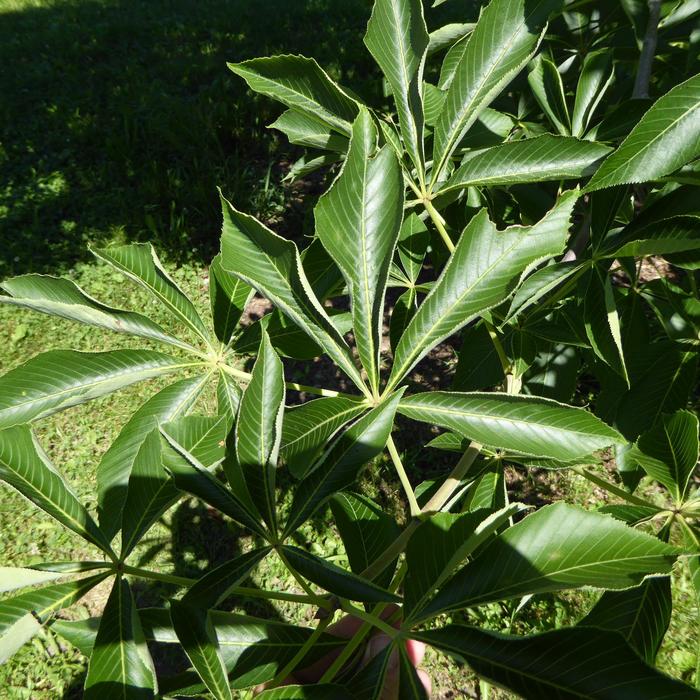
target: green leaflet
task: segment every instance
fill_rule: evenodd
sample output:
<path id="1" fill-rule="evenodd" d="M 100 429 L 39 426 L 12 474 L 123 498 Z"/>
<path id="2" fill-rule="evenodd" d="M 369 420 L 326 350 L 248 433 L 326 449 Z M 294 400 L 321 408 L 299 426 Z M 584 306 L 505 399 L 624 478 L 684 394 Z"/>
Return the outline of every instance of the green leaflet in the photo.
<path id="1" fill-rule="evenodd" d="M 279 101 L 291 108 L 298 110 L 345 135 L 350 135 L 351 123 L 357 115 L 358 104 L 343 91 L 337 84 L 332 81 L 315 60 L 295 55 L 281 55 L 267 58 L 256 58 L 235 64 L 229 62 L 228 67 L 235 73 L 243 78 L 252 89 Z"/>
<path id="2" fill-rule="evenodd" d="M 274 123 L 270 124 L 268 128 L 274 128 L 282 131 L 293 144 L 344 153 L 348 150 L 348 139 L 332 131 L 330 127 L 321 123 L 315 118 L 306 113 L 290 110 L 284 112 Z"/>
<path id="3" fill-rule="evenodd" d="M 611 52 L 604 50 L 590 52 L 585 57 L 580 76 L 578 81 L 572 118 L 572 125 L 571 132 L 574 136 L 581 137 L 589 127 L 592 116 L 614 79 L 614 69 L 612 65 L 612 56 Z"/>
<path id="4" fill-rule="evenodd" d="M 515 292 L 506 317 L 504 320 L 504 324 L 512 320 L 539 301 L 545 295 L 553 291 L 561 284 L 574 275 L 578 274 L 584 269 L 582 265 L 573 259 L 572 261 L 557 262 L 539 269 L 527 277 Z"/>
<path id="5" fill-rule="evenodd" d="M 429 33 L 429 42 L 427 52 L 428 56 L 451 46 L 472 32 L 475 25 L 474 23 L 449 23 Z"/>
<path id="6" fill-rule="evenodd" d="M 362 700 L 380 700 L 387 676 L 392 655 L 395 650 L 395 646 L 390 644 L 381 650 L 364 666 L 357 670 L 347 684 L 347 688 L 351 693 L 353 698 L 362 698 Z"/>
<path id="7" fill-rule="evenodd" d="M 669 341 L 661 341 L 638 348 L 634 355 L 626 357 L 631 385 L 629 391 L 614 389 L 617 400 L 613 412 L 615 425 L 626 438 L 633 441 L 643 432 L 651 427 L 663 413 L 671 413 L 686 406 L 689 393 L 693 385 L 697 364 L 697 357 L 695 353 L 685 351 L 679 344 Z"/>
<path id="8" fill-rule="evenodd" d="M 544 135 L 534 138 L 507 142 L 502 145 L 480 151 L 469 155 L 465 161 L 455 172 L 447 183 L 441 187 L 440 193 L 473 185 L 510 185 L 529 182 L 538 182 L 583 177 L 592 173 L 600 162 L 612 149 L 604 145 L 567 136 Z"/>
<path id="9" fill-rule="evenodd" d="M 239 212 L 222 196 L 223 217 L 224 221 L 221 241 L 222 263 L 224 269 L 249 283 L 269 299 L 320 345 L 357 386 L 366 392 L 366 388 L 352 358 L 349 348 L 312 291 L 301 264 L 298 251 L 294 243 L 279 237 L 252 217 Z"/>
<path id="10" fill-rule="evenodd" d="M 223 343 L 228 343 L 247 304 L 254 292 L 251 287 L 237 278 L 231 276 L 224 271 L 221 264 L 221 254 L 214 257 L 209 269 L 209 293 L 211 313 L 217 338 Z"/>
<path id="11" fill-rule="evenodd" d="M 474 30 L 469 36 L 449 87 L 441 115 L 435 129 L 433 156 L 434 161 L 432 183 L 438 182 L 448 160 L 457 146 L 479 115 L 528 62 L 536 50 L 549 15 L 563 6 L 562 0 L 493 0 L 490 4 L 484 9 Z"/>
<path id="12" fill-rule="evenodd" d="M 379 586 L 355 574 L 325 560 L 296 547 L 285 545 L 282 549 L 282 553 L 294 570 L 331 593 L 347 599 L 369 603 L 390 602 L 399 602 L 400 598 Z"/>
<path id="13" fill-rule="evenodd" d="M 166 481 L 161 482 L 159 490 L 154 490 L 149 510 L 159 513 L 163 503 L 170 504 L 179 494 L 174 493 L 177 489 L 196 496 L 226 515 L 241 523 L 261 536 L 265 536 L 260 516 L 250 498 L 245 484 L 238 485 L 237 489 L 228 489 L 225 484 L 212 473 L 212 467 L 219 463 L 219 456 L 223 457 L 226 426 L 222 416 L 194 426 L 182 425 L 182 421 L 166 424 L 160 429 L 163 466 L 174 482 Z M 206 444 L 214 438 L 218 460 L 202 462 L 210 450 L 206 449 Z"/>
<path id="14" fill-rule="evenodd" d="M 209 609 L 215 606 L 248 576 L 253 568 L 268 554 L 270 548 L 262 548 L 244 554 L 217 567 L 198 580 L 188 591 L 181 601 L 174 601 L 171 606 L 171 618 L 175 632 L 190 660 L 207 687 L 217 700 L 228 700 L 232 697 L 227 675 Z"/>
<path id="15" fill-rule="evenodd" d="M 3 375 L 0 379 L 0 428 L 39 419 L 112 392 L 137 382 L 174 372 L 179 369 L 190 367 L 198 363 L 184 362 L 154 351 L 144 350 L 117 350 L 94 353 L 89 353 L 66 350 L 54 350 L 39 355 Z"/>
<path id="16" fill-rule="evenodd" d="M 298 478 L 302 478 L 312 466 L 325 444 L 341 427 L 367 410 L 367 405 L 363 402 L 345 397 L 328 397 L 313 400 L 297 406 L 292 406 L 285 411 L 282 432 L 281 451 L 292 474 Z"/>
<path id="17" fill-rule="evenodd" d="M 654 103 L 615 152 L 609 157 L 595 174 L 586 188 L 588 192 L 615 185 L 646 182 L 660 178 L 674 171 L 700 154 L 700 73 L 672 89 Z"/>
<path id="18" fill-rule="evenodd" d="M 401 226 L 397 247 L 399 258 L 409 280 L 414 283 L 418 280 L 430 240 L 430 236 L 427 227 L 417 214 L 413 213 L 405 217 Z"/>
<path id="19" fill-rule="evenodd" d="M 145 700 L 153 697 L 157 688 L 154 668 L 142 632 L 138 615 L 129 585 L 125 579 L 116 578 L 110 595 L 104 610 L 91 655 L 86 679 L 84 696 L 86 700 L 103 700 L 111 698 L 122 698 L 126 700 Z"/>
<path id="20" fill-rule="evenodd" d="M 360 575 L 393 543 L 402 531 L 392 516 L 384 512 L 378 505 L 368 498 L 354 493 L 345 492 L 336 494 L 330 501 L 333 517 L 347 553 L 351 571 Z M 376 578 L 376 582 L 384 588 L 388 587 L 394 574 L 396 561 L 389 564 Z"/>
<path id="21" fill-rule="evenodd" d="M 39 622 L 44 623 L 55 613 L 73 604 L 95 586 L 106 578 L 109 574 L 104 573 L 64 583 L 54 584 L 26 592 L 0 601 L 0 635 L 4 635 L 10 627 L 28 613 L 32 613 Z"/>
<path id="22" fill-rule="evenodd" d="M 539 105 L 559 134 L 566 136 L 572 133 L 570 119 L 566 103 L 561 77 L 554 63 L 540 54 L 532 62 L 528 75 L 528 82 Z"/>
<path id="23" fill-rule="evenodd" d="M 317 235 L 348 281 L 352 303 L 353 327 L 359 355 L 374 392 L 378 393 L 379 373 L 379 356 L 384 299 L 389 269 L 401 226 L 403 207 L 403 186 L 401 170 L 397 159 L 391 147 L 385 146 L 375 154 L 377 134 L 369 112 L 363 107 L 354 125 L 347 158 L 342 170 L 330 189 L 321 197 L 315 211 Z"/>
<path id="24" fill-rule="evenodd" d="M 429 38 L 423 15 L 422 0 L 375 0 L 364 41 L 367 47 L 377 62 L 391 87 L 396 105 L 400 127 L 406 148 L 422 182 L 424 174 L 422 80 L 423 69 Z"/>
<path id="25" fill-rule="evenodd" d="M 614 297 L 610 277 L 606 272 L 602 272 L 597 268 L 592 268 L 588 275 L 588 282 L 583 298 L 583 315 L 586 334 L 596 355 L 622 377 L 625 382 L 629 387 L 629 380 L 623 352 L 620 322 Z"/>
<path id="26" fill-rule="evenodd" d="M 445 584 L 425 609 L 420 618 L 428 618 L 438 613 L 521 596 L 589 586 L 608 589 L 623 589 L 639 584 L 646 575 L 669 573 L 679 550 L 645 533 L 635 530 L 608 516 L 589 512 L 560 502 L 541 509 L 509 528 L 490 543 L 473 562 L 469 563 Z"/>
<path id="27" fill-rule="evenodd" d="M 404 586 L 404 615 L 408 619 L 418 615 L 435 590 L 439 590 L 444 583 L 469 556 L 511 518 L 525 509 L 521 504 L 512 504 L 494 513 L 488 508 L 478 508 L 466 513 L 455 514 L 449 513 L 434 513 L 424 520 L 409 542 L 406 551 L 408 570 Z"/>
<path id="28" fill-rule="evenodd" d="M 410 287 L 397 299 L 391 314 L 389 338 L 391 348 L 395 351 L 406 328 L 415 314 L 417 305 L 417 295 L 415 287 Z"/>
<path id="29" fill-rule="evenodd" d="M 600 254 L 607 258 L 618 258 L 628 256 L 640 257 L 652 255 L 665 255 L 670 253 L 692 251 L 700 248 L 700 216 L 672 216 L 642 227 L 638 227 L 629 233 L 624 230 L 618 234 L 610 237 L 605 243 L 605 249 Z"/>
<path id="30" fill-rule="evenodd" d="M 144 441 L 156 423 L 170 421 L 187 412 L 195 402 L 207 381 L 207 377 L 194 377 L 181 380 L 163 389 L 148 400 L 135 412 L 103 455 L 96 469 L 98 510 L 100 525 L 110 541 L 119 529 L 124 503 L 127 497 L 129 478 L 137 461 L 146 455 L 141 452 Z"/>
<path id="31" fill-rule="evenodd" d="M 16 489 L 24 496 L 63 525 L 76 533 L 106 552 L 110 552 L 109 540 L 96 524 L 71 488 L 50 462 L 28 426 L 22 425 L 0 431 L 0 479 Z"/>
<path id="32" fill-rule="evenodd" d="M 174 469 L 172 453 L 162 449 L 158 425 L 154 423 L 152 429 L 145 437 L 139 448 L 139 453 L 129 477 L 128 494 L 122 515 L 122 556 L 126 555 L 136 546 L 143 535 L 151 526 L 181 495 L 165 469 Z M 168 430 L 197 457 L 207 461 L 207 468 L 217 464 L 223 457 L 223 449 L 217 445 L 225 438 L 227 425 L 225 417 L 213 418 L 204 418 L 197 416 L 188 416 L 166 424 Z"/>
<path id="33" fill-rule="evenodd" d="M 625 441 L 619 433 L 588 411 L 547 399 L 498 393 L 436 392 L 417 393 L 402 400 L 398 409 L 400 413 L 411 418 L 453 430 L 466 437 L 489 446 L 535 456 L 563 460 L 574 459 Z"/>
<path id="34" fill-rule="evenodd" d="M 188 605 L 183 601 L 173 601 L 170 610 L 171 618 L 179 640 L 191 663 L 209 691 L 216 700 L 232 700 L 232 697 L 227 671 L 220 653 L 215 630 L 207 611 L 194 608 Z"/>
<path id="35" fill-rule="evenodd" d="M 169 335 L 156 323 L 142 314 L 106 306 L 92 297 L 70 280 L 37 274 L 29 274 L 5 280 L 0 286 L 11 296 L 0 296 L 0 302 L 20 306 L 56 316 L 115 331 L 152 339 L 186 349 L 191 349 L 190 345 Z"/>
<path id="36" fill-rule="evenodd" d="M 521 637 L 460 625 L 449 625 L 445 628 L 415 633 L 416 638 L 466 662 L 481 676 L 524 697 L 533 698 L 586 698 L 600 700 L 616 697 L 663 698 L 685 700 L 697 699 L 697 692 L 680 682 L 665 675 L 644 663 L 619 634 L 596 629 L 566 628 L 535 635 Z"/>
<path id="37" fill-rule="evenodd" d="M 285 396 L 284 369 L 281 361 L 275 352 L 265 331 L 263 331 L 259 354 L 254 365 L 251 379 L 242 397 L 235 430 L 236 441 L 235 445 L 237 460 L 242 471 L 252 499 L 266 522 L 274 532 L 277 528 L 275 482 L 278 456 L 281 438 Z"/>
<path id="38" fill-rule="evenodd" d="M 630 454 L 630 458 L 641 466 L 650 476 L 666 486 L 673 495 L 676 503 L 681 503 L 687 495 L 690 485 L 690 479 L 697 465 L 699 453 L 698 436 L 698 418 L 693 413 L 683 410 L 670 415 L 662 415 L 658 421 L 652 428 L 641 435 Z"/>
<path id="39" fill-rule="evenodd" d="M 237 415 L 242 395 L 242 389 L 234 378 L 224 369 L 220 369 L 218 373 L 217 390 L 217 414 L 226 416 L 227 422 L 229 429 L 233 424 Z"/>
<path id="40" fill-rule="evenodd" d="M 428 351 L 482 313 L 506 299 L 530 266 L 562 251 L 568 236 L 569 220 L 577 195 L 575 190 L 563 194 L 555 205 L 541 221 L 531 227 L 514 226 L 499 232 L 483 209 L 470 222 L 460 237 L 456 247 L 436 283 L 422 303 L 403 334 L 396 350 L 388 386 L 393 388 Z"/>
<path id="41" fill-rule="evenodd" d="M 360 418 L 335 440 L 296 489 L 288 521 L 284 529 L 283 538 L 292 533 L 334 494 L 346 488 L 352 484 L 363 467 L 384 449 L 392 428 L 394 416 L 403 391 L 399 391 Z"/>
<path id="42" fill-rule="evenodd" d="M 583 619 L 578 623 L 578 627 L 592 627 L 619 632 L 647 663 L 653 664 L 670 622 L 672 609 L 670 576 L 648 578 L 640 586 L 623 591 L 605 591 L 595 605 Z"/>
<path id="43" fill-rule="evenodd" d="M 63 576 L 60 572 L 54 572 L 29 568 L 15 567 L 6 567 L 2 566 L 0 569 L 0 593 L 3 593 L 30 586 L 32 586 L 54 580 Z"/>
<path id="44" fill-rule="evenodd" d="M 5 634 L 0 636 L 0 664 L 4 664 L 10 658 L 28 641 L 41 631 L 42 626 L 31 613 L 26 613 L 10 626 Z"/>
<path id="45" fill-rule="evenodd" d="M 198 312 L 190 300 L 165 271 L 151 244 L 130 244 L 100 249 L 91 249 L 94 255 L 118 270 L 147 290 L 182 323 L 188 327 L 207 343 L 209 334 Z"/>

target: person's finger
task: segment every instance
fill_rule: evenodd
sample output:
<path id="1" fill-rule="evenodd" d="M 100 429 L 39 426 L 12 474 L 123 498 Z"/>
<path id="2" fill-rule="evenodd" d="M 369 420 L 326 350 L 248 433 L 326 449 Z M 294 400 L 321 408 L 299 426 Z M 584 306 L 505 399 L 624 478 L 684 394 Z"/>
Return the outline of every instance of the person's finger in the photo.
<path id="1" fill-rule="evenodd" d="M 406 641 L 405 647 L 407 655 L 412 664 L 417 667 L 422 663 L 425 653 L 426 648 L 424 643 L 410 639 Z"/>
<path id="2" fill-rule="evenodd" d="M 417 674 L 421 681 L 426 691 L 427 697 L 430 698 L 432 694 L 432 682 L 430 677 L 427 672 L 423 669 L 417 669 Z"/>

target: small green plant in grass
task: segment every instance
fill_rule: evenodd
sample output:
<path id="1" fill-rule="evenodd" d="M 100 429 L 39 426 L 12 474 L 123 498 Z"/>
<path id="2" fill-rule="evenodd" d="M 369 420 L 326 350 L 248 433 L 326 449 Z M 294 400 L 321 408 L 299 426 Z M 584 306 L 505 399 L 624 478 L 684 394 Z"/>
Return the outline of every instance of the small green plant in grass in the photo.
<path id="1" fill-rule="evenodd" d="M 562 0 L 492 0 L 474 24 L 451 24 L 428 33 L 419 0 L 376 0 L 364 41 L 383 73 L 394 107 L 376 110 L 332 81 L 314 60 L 291 55 L 254 59 L 230 66 L 252 87 L 289 107 L 273 125 L 298 144 L 322 151 L 295 165 L 294 177 L 337 161 L 335 178 L 314 209 L 315 237 L 303 251 L 221 197 L 223 222 L 220 252 L 211 264 L 207 320 L 167 274 L 150 246 L 138 244 L 93 250 L 99 259 L 147 289 L 179 323 L 182 333 L 170 334 L 144 314 L 106 306 L 67 280 L 30 274 L 5 281 L 3 302 L 142 337 L 168 346 L 168 353 L 147 349 L 88 353 L 66 350 L 43 353 L 0 377 L 0 478 L 96 548 L 94 560 L 2 569 L 2 591 L 28 590 L 0 602 L 0 655 L 4 659 L 47 624 L 89 656 L 85 698 L 142 698 L 208 694 L 222 700 L 264 684 L 261 698 L 426 698 L 427 692 L 412 651 L 415 640 L 464 661 L 485 680 L 527 697 L 698 697 L 697 691 L 654 668 L 655 657 L 670 621 L 673 564 L 687 565 L 699 591 L 698 420 L 691 411 L 700 322 L 696 282 L 698 227 L 697 157 L 700 153 L 700 75 L 679 82 L 676 32 L 689 18 L 680 6 L 649 17 L 607 11 L 602 3 L 567 3 Z M 174 379 L 133 414 L 95 469 L 97 518 L 82 504 L 32 434 L 31 422 L 155 376 Z M 240 525 L 251 537 L 252 547 L 194 580 L 134 565 L 134 552 L 159 517 L 187 493 Z M 515 634 L 459 623 L 462 610 L 514 600 L 501 628 L 508 630 L 533 596 L 583 588 L 604 591 L 580 623 L 535 634 Z M 595 512 L 561 501 L 537 509 L 510 499 L 503 473 L 507 464 L 519 469 L 573 470 L 621 501 Z M 363 468 L 386 449 L 405 498 L 406 516 L 400 523 L 355 487 Z M 452 471 L 415 485 L 404 462 L 421 422 L 435 429 L 430 447 L 458 453 Z M 327 506 L 344 545 L 348 567 L 300 547 L 295 533 Z M 314 610 L 316 624 L 300 626 L 230 612 L 246 596 L 283 601 Z M 322 356 L 331 361 L 342 390 L 317 386 L 311 368 L 307 385 L 285 381 L 284 357 L 301 362 Z M 100 619 L 63 620 L 58 613 L 107 578 L 113 586 Z M 248 586 L 251 574 L 267 558 L 277 558 L 299 584 L 296 591 L 263 590 Z M 163 608 L 137 608 L 130 582 L 141 579 L 170 583 L 177 591 Z M 147 642 L 180 645 L 192 668 L 168 677 L 156 670 Z M 646 100 L 654 41 L 667 60 L 655 84 L 670 87 L 651 105 Z M 242 325 L 243 312 L 257 292 L 275 307 L 259 320 Z M 198 414 L 198 400 L 215 380 L 218 405 L 215 416 Z M 610 40 L 643 32 L 639 60 Z M 354 618 L 352 636 L 343 639 L 332 624 L 344 615 Z M 638 83 L 631 103 L 620 79 L 636 69 Z M 388 644 L 368 659 L 367 640 L 379 631 Z M 291 499 L 280 498 L 279 471 L 291 473 Z M 662 263 L 666 274 L 651 277 L 646 260 Z M 302 670 L 323 659 L 310 686 Z M 459 348 L 454 373 L 441 358 Z M 650 496 L 647 476 L 661 485 Z M 612 456 L 618 474 L 605 471 Z M 240 369 L 254 355 L 251 372 Z"/>

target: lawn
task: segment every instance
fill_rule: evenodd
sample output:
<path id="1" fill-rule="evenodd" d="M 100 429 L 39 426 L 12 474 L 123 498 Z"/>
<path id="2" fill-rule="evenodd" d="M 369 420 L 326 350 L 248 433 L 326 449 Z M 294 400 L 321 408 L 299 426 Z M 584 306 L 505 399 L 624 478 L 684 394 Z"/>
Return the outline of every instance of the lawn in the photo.
<path id="1" fill-rule="evenodd" d="M 312 55 L 337 79 L 375 103 L 381 102 L 381 82 L 361 39 L 370 9 L 370 0 L 127 0 L 0 0 L 0 94 L 0 278 L 29 271 L 67 275 L 105 303 L 136 309 L 153 304 L 151 316 L 167 328 L 168 320 L 146 295 L 103 266 L 91 263 L 87 245 L 152 240 L 176 280 L 202 305 L 206 303 L 207 263 L 214 253 L 220 224 L 216 186 L 235 203 L 299 242 L 309 230 L 312 206 L 324 183 L 320 176 L 290 185 L 282 180 L 291 163 L 303 153 L 266 127 L 279 113 L 279 108 L 266 99 L 251 95 L 224 62 L 283 52 Z M 95 465 L 130 414 L 159 387 L 153 382 L 40 421 L 39 438 L 80 496 L 94 508 Z M 230 557 L 242 545 L 240 532 L 190 498 L 170 511 L 137 553 L 142 563 L 186 576 L 196 575 Z M 79 698 L 86 662 L 78 652 L 47 630 L 0 669 L 0 687 L 7 699 Z M 0 366 L 4 372 L 41 351 L 57 348 L 100 350 L 129 346 L 131 340 L 0 305 Z M 83 555 L 80 541 L 28 506 L 18 495 L 0 488 L 0 564 L 10 567 Z M 680 582 L 673 619 L 658 665 L 670 674 L 690 681 L 697 651 L 689 645 L 697 619 L 687 581 Z M 576 477 L 530 474 L 511 472 L 512 497 L 532 500 L 556 493 L 573 502 L 596 506 L 601 496 Z M 513 623 L 513 629 L 541 629 L 578 619 L 595 595 L 582 593 L 533 601 Z M 426 660 L 438 698 L 476 697 L 481 691 L 472 674 L 432 651 Z M 320 517 L 299 533 L 303 542 L 327 556 L 344 557 L 338 536 Z M 389 466 L 381 462 L 371 469 L 362 486 L 390 509 L 400 509 L 399 498 L 387 478 Z M 414 453 L 409 474 L 416 483 L 440 469 L 445 456 L 423 449 Z M 292 590 L 296 586 L 283 571 L 269 565 L 256 583 Z M 98 587 L 71 614 L 98 615 L 107 593 Z M 166 591 L 159 584 L 137 588 L 139 605 L 157 605 Z M 258 615 L 285 615 L 291 610 L 239 600 L 240 608 Z M 504 617 L 499 605 L 480 613 L 479 623 L 499 629 Z M 184 661 L 161 652 L 155 656 L 165 669 L 179 669 Z M 205 412 L 212 397 L 204 397 L 200 410 Z M 512 696 L 492 690 L 493 698 Z"/>

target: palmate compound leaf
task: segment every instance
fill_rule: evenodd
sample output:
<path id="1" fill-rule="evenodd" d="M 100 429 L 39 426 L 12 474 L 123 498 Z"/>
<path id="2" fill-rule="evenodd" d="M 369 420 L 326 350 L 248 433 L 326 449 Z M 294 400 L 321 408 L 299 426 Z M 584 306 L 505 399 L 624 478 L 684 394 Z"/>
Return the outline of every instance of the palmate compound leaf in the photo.
<path id="1" fill-rule="evenodd" d="M 421 94 L 423 69 L 429 38 L 424 18 L 421 0 L 375 0 L 364 40 L 367 47 L 378 64 L 391 87 L 396 106 L 400 128 L 408 153 L 422 180 L 424 164 L 423 141 L 423 107 Z"/>
<path id="2" fill-rule="evenodd" d="M 257 58 L 237 63 L 229 63 L 228 67 L 235 73 L 244 79 L 253 90 L 266 95 L 329 126 L 339 133 L 350 136 L 351 124 L 358 112 L 358 103 L 333 82 L 315 60 L 296 55 L 281 55 L 271 57 Z"/>
<path id="3" fill-rule="evenodd" d="M 164 269 L 151 244 L 130 244 L 100 249 L 91 249 L 94 255 L 118 270 L 151 293 L 171 314 L 207 343 L 210 335 L 194 305 Z"/>
<path id="4" fill-rule="evenodd" d="M 328 440 L 343 426 L 366 411 L 368 407 L 364 401 L 342 397 L 323 397 L 296 406 L 288 407 L 283 418 L 282 438 L 280 450 L 291 473 L 298 478 L 302 478 L 308 472 Z"/>
<path id="5" fill-rule="evenodd" d="M 295 244 L 278 236 L 252 217 L 237 211 L 227 200 L 222 197 L 223 217 L 223 231 L 221 239 L 222 267 L 228 272 L 242 279 L 255 288 L 272 302 L 321 347 L 363 392 L 368 391 L 354 362 L 349 348 L 314 294 L 307 279 Z"/>
<path id="6" fill-rule="evenodd" d="M 564 193 L 555 205 L 541 221 L 531 227 L 513 226 L 501 231 L 491 222 L 485 210 L 481 210 L 469 223 L 460 237 L 455 249 L 437 281 L 418 309 L 401 338 L 397 347 L 388 386 L 393 388 L 429 350 L 482 313 L 505 300 L 510 294 L 529 267 L 561 252 L 567 239 L 570 217 L 578 194 L 575 190 Z"/>
<path id="7" fill-rule="evenodd" d="M 0 431 L 0 479 L 8 484 L 63 525 L 106 552 L 110 552 L 109 540 L 97 525 L 72 489 L 55 468 L 35 438 L 29 426 L 21 425 Z"/>
<path id="8" fill-rule="evenodd" d="M 414 419 L 447 428 L 488 446 L 534 456 L 563 460 L 570 460 L 588 456 L 593 452 L 625 441 L 623 437 L 613 428 L 604 423 L 590 412 L 543 398 L 512 395 L 501 393 L 467 393 L 438 391 L 415 394 L 402 400 L 398 409 L 400 413 Z"/>
<path id="9" fill-rule="evenodd" d="M 235 429 L 235 447 L 238 464 L 243 474 L 251 497 L 265 521 L 274 533 L 277 526 L 275 484 L 278 456 L 281 439 L 285 392 L 283 365 L 271 344 L 267 333 L 263 330 L 259 353 L 253 368 L 251 379 L 242 397 Z"/>
<path id="10" fill-rule="evenodd" d="M 352 485 L 363 467 L 383 450 L 390 435 L 397 406 L 403 392 L 399 391 L 356 421 L 329 446 L 296 489 L 288 520 L 284 530 L 283 537 L 290 535 L 333 495 Z"/>
<path id="11" fill-rule="evenodd" d="M 580 140 L 576 138 L 546 134 L 535 138 L 507 142 L 502 145 L 482 150 L 469 155 L 457 169 L 446 184 L 441 187 L 440 192 L 464 188 L 471 185 L 508 185 L 583 177 L 592 173 L 603 159 L 612 149 L 608 146 L 591 141 Z"/>
<path id="12" fill-rule="evenodd" d="M 503 634 L 474 627 L 452 624 L 444 628 L 412 633 L 416 638 L 465 662 L 479 675 L 526 698 L 548 698 L 604 700 L 615 698 L 665 698 L 669 700 L 697 700 L 697 691 L 645 664 L 618 633 L 595 629 L 566 628 L 524 637 Z"/>
<path id="13" fill-rule="evenodd" d="M 115 350 L 95 353 L 66 350 L 54 350 L 40 354 L 0 377 L 0 429 L 46 417 L 54 413 L 99 397 L 140 381 L 157 377 L 190 367 L 195 363 L 176 359 L 155 351 L 145 350 Z"/>
<path id="14" fill-rule="evenodd" d="M 389 270 L 401 227 L 403 211 L 403 181 L 400 165 L 392 148 L 388 145 L 377 151 L 377 132 L 368 109 L 362 108 L 353 126 L 349 151 L 343 167 L 330 189 L 321 197 L 315 211 L 317 235 L 344 275 L 350 291 L 354 333 L 359 356 L 369 378 L 373 391 L 378 395 L 379 379 L 379 359 L 384 300 Z"/>
<path id="15" fill-rule="evenodd" d="M 631 528 L 609 516 L 589 512 L 564 503 L 556 503 L 536 511 L 495 538 L 479 555 L 445 584 L 421 614 L 420 619 L 426 619 L 439 613 L 526 595 L 586 587 L 617 590 L 637 585 L 648 575 L 668 574 L 680 550 L 642 532 Z"/>
<path id="16" fill-rule="evenodd" d="M 562 0 L 494 0 L 483 10 L 474 30 L 466 40 L 464 51 L 456 68 L 435 130 L 433 155 L 434 161 L 432 181 L 437 182 L 454 150 L 481 113 L 503 89 L 527 64 L 536 50 L 549 16 L 563 6 Z"/>
<path id="17" fill-rule="evenodd" d="M 698 417 L 691 412 L 683 410 L 670 415 L 662 415 L 653 427 L 640 436 L 630 454 L 630 459 L 637 463 L 651 476 L 669 489 L 678 503 L 682 502 L 688 492 L 691 477 L 698 462 Z"/>
<path id="18" fill-rule="evenodd" d="M 181 601 L 173 601 L 170 613 L 174 629 L 190 661 L 216 700 L 232 700 L 232 695 L 227 675 L 209 610 L 215 606 L 248 576 L 252 570 L 269 552 L 270 548 L 262 548 L 242 555 L 219 566 L 202 577 L 185 595 Z"/>
<path id="19" fill-rule="evenodd" d="M 90 296 L 71 280 L 36 274 L 29 274 L 5 280 L 0 286 L 10 296 L 0 296 L 0 302 L 27 308 L 56 316 L 115 331 L 152 339 L 186 349 L 191 349 L 190 345 L 166 333 L 157 323 L 140 313 L 109 307 Z"/>
<path id="20" fill-rule="evenodd" d="M 675 87 L 654 103 L 615 152 L 603 164 L 593 177 L 586 188 L 589 192 L 616 185 L 646 182 L 660 178 L 672 172 L 700 155 L 700 73 Z"/>
<path id="21" fill-rule="evenodd" d="M 84 699 L 89 700 L 146 700 L 154 697 L 157 688 L 155 670 L 146 645 L 137 611 L 129 585 L 125 579 L 117 577 L 104 610 L 91 655 L 85 684 Z"/>
<path id="22" fill-rule="evenodd" d="M 173 420 L 189 411 L 203 389 L 208 379 L 205 375 L 181 380 L 166 387 L 150 398 L 133 414 L 101 458 L 96 470 L 98 514 L 101 527 L 111 541 L 118 530 L 128 490 L 129 478 L 135 465 L 147 457 L 147 453 L 141 449 L 147 436 L 158 422 L 167 422 Z"/>

